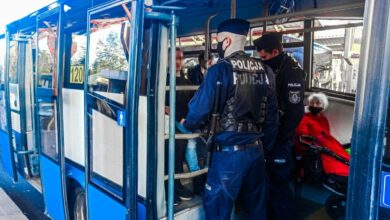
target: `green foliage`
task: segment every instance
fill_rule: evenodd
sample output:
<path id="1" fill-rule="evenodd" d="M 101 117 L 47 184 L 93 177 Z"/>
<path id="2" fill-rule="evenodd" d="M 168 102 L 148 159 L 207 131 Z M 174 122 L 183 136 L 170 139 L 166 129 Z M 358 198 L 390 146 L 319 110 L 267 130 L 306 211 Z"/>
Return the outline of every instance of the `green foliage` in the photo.
<path id="1" fill-rule="evenodd" d="M 117 72 L 126 71 L 128 69 L 126 58 L 125 58 L 123 49 L 118 33 L 113 32 L 111 31 L 108 35 L 105 41 L 99 41 L 97 44 L 97 53 L 95 62 L 92 65 L 93 70 L 92 73 L 94 74 L 98 73 L 102 70 L 119 71 Z"/>

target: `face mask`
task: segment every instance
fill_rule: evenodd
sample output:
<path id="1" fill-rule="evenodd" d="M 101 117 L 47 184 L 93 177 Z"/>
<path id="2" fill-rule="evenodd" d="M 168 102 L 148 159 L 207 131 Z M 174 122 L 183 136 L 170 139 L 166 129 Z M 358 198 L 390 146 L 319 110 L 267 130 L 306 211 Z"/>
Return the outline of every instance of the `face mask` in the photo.
<path id="1" fill-rule="evenodd" d="M 225 37 L 223 40 L 217 43 L 217 52 L 219 56 L 219 58 L 224 58 L 225 50 L 223 50 L 223 43 L 226 39 Z"/>
<path id="2" fill-rule="evenodd" d="M 281 60 L 282 56 L 276 56 L 270 59 L 262 61 L 267 65 L 271 67 L 274 71 L 279 68 L 280 68 Z"/>
<path id="3" fill-rule="evenodd" d="M 322 110 L 323 112 L 323 108 L 321 107 L 320 107 L 309 106 L 309 111 L 314 115 L 318 115 Z"/>

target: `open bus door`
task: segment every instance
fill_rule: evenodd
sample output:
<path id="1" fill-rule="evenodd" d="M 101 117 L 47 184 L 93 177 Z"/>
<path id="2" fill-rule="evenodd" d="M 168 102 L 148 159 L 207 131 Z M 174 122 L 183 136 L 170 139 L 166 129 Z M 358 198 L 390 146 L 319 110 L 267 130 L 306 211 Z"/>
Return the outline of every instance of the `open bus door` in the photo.
<path id="1" fill-rule="evenodd" d="M 9 121 L 8 127 L 9 141 L 11 148 L 11 157 L 13 161 L 6 161 L 14 166 L 18 173 L 13 173 L 14 180 L 18 180 L 18 175 L 30 181 L 34 187 L 41 191 L 39 176 L 39 154 L 33 139 L 33 129 L 34 125 L 33 116 L 33 60 L 32 37 L 28 35 L 16 34 L 12 35 L 7 35 L 8 43 L 8 50 L 6 84 L 6 98 L 8 101 L 7 118 Z"/>
<path id="2" fill-rule="evenodd" d="M 38 15 L 36 28 L 37 38 L 36 66 L 35 91 L 35 101 L 36 143 L 40 151 L 40 158 L 41 178 L 43 189 L 43 194 L 46 207 L 46 213 L 52 218 L 58 220 L 67 219 L 67 208 L 65 173 L 62 127 L 62 95 L 63 55 L 63 39 L 64 14 L 63 4 L 51 10 Z"/>
<path id="3" fill-rule="evenodd" d="M 127 51 L 131 53 L 136 49 L 131 47 L 127 48 L 122 39 L 126 39 L 125 35 L 134 33 L 135 22 L 138 18 L 135 6 L 138 1 L 121 1 L 123 2 L 110 3 L 99 6 L 88 11 L 87 42 L 86 77 L 85 96 L 85 105 L 86 113 L 85 117 L 86 131 L 86 142 L 87 146 L 85 167 L 87 202 L 89 219 L 125 219 L 127 215 L 134 214 L 133 211 L 128 211 L 128 197 L 134 197 L 135 193 L 127 190 L 128 180 L 126 176 L 126 170 L 131 170 L 135 167 L 128 167 L 128 159 L 131 155 L 126 149 L 126 144 L 132 138 L 126 135 L 127 124 L 126 119 L 129 112 L 127 108 L 127 88 L 129 81 L 130 67 Z"/>
<path id="4" fill-rule="evenodd" d="M 2 154 L 2 161 L 5 172 L 10 176 L 16 181 L 17 175 L 14 157 L 14 155 L 12 152 L 8 136 L 8 129 L 9 119 L 8 115 L 9 115 L 7 106 L 9 102 L 8 103 L 6 88 L 7 88 L 6 81 L 6 51 L 8 51 L 6 46 L 7 44 L 4 34 L 0 39 L 0 146 Z"/>

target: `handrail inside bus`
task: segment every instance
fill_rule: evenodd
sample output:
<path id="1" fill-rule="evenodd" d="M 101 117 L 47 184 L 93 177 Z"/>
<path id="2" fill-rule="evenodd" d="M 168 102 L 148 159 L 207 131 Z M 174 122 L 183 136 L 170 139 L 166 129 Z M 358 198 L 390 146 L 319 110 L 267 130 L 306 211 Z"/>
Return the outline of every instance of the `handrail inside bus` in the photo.
<path id="1" fill-rule="evenodd" d="M 188 85 L 186 86 L 176 86 L 176 91 L 194 91 L 198 90 L 199 86 L 195 85 Z M 170 90 L 170 86 L 167 86 L 166 89 L 166 91 L 169 91 Z"/>
<path id="2" fill-rule="evenodd" d="M 203 168 L 203 169 L 192 172 L 184 173 L 178 173 L 174 175 L 174 178 L 175 180 L 180 179 L 191 179 L 207 173 L 208 173 L 208 168 Z M 164 181 L 167 181 L 168 179 L 168 175 L 165 175 L 164 177 Z"/>
<path id="3" fill-rule="evenodd" d="M 193 133 L 189 134 L 175 134 L 175 139 L 178 140 L 186 140 L 200 137 L 204 134 L 198 133 Z M 165 135 L 165 139 L 167 140 L 169 139 L 169 135 Z"/>
<path id="4" fill-rule="evenodd" d="M 290 18 L 303 17 L 307 16 L 323 14 L 325 13 L 339 11 L 343 11 L 347 10 L 354 9 L 364 8 L 364 1 L 359 2 L 355 3 L 350 3 L 333 6 L 332 7 L 318 8 L 301 11 L 293 12 L 294 13 L 281 14 L 270 16 L 251 19 L 247 20 L 252 24 L 254 24 L 261 23 L 266 21 L 270 21 L 283 18 Z"/>

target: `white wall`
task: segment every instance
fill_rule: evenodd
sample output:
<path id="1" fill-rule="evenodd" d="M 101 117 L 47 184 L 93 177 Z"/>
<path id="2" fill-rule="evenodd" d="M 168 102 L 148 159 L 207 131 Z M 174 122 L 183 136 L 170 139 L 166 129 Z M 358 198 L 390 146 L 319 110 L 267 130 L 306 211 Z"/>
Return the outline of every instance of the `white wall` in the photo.
<path id="1" fill-rule="evenodd" d="M 143 197 L 146 198 L 146 193 L 147 161 L 147 122 L 148 118 L 147 117 L 147 97 L 145 96 L 140 96 L 139 99 L 138 125 L 138 194 Z"/>
<path id="2" fill-rule="evenodd" d="M 83 166 L 85 165 L 85 150 L 84 131 L 85 127 L 84 116 L 84 90 L 66 89 L 64 88 L 62 93 L 63 97 L 63 126 L 64 130 L 63 132 L 65 157 Z"/>
<path id="3" fill-rule="evenodd" d="M 119 126 L 116 121 L 108 117 L 97 111 L 93 110 L 92 113 L 92 119 L 93 123 L 92 128 L 92 158 L 93 162 L 92 167 L 92 171 L 114 182 L 120 186 L 123 186 L 123 127 Z"/>
<path id="4" fill-rule="evenodd" d="M 343 144 L 350 143 L 351 141 L 353 125 L 354 105 L 354 101 L 348 101 L 335 98 L 329 98 L 329 106 L 327 110 L 324 114 L 329 119 L 331 133 L 339 142 Z"/>

